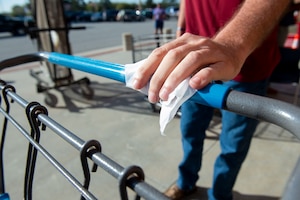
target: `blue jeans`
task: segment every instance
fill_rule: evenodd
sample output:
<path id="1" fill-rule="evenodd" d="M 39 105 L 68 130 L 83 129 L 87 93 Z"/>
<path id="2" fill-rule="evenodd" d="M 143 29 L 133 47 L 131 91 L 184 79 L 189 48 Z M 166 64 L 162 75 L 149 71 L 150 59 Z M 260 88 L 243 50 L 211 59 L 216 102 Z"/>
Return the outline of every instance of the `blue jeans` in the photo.
<path id="1" fill-rule="evenodd" d="M 220 140 L 221 152 L 215 162 L 212 188 L 208 191 L 209 199 L 214 200 L 218 199 L 223 200 L 232 199 L 232 190 L 239 171 L 249 149 L 252 137 L 258 124 L 257 120 L 242 116 L 228 111 L 222 110 L 222 131 L 220 135 Z M 201 168 L 203 144 L 206 136 L 205 133 L 213 116 L 214 108 L 209 107 L 195 103 L 191 101 L 186 101 L 181 108 L 182 115 L 180 128 L 181 128 L 183 152 L 183 158 L 178 168 L 179 172 L 179 176 L 177 180 L 178 187 L 186 190 L 194 188 L 199 177 L 198 173 Z M 263 81 L 252 83 L 242 83 L 234 81 L 230 81 L 223 83 L 235 90 L 260 95 L 265 95 L 268 81 Z"/>

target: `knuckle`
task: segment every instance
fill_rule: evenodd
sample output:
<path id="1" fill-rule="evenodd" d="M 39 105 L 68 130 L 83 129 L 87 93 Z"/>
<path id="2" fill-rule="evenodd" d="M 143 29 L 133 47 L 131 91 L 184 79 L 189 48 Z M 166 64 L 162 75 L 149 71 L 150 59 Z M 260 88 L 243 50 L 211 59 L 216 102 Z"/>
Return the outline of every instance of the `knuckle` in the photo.
<path id="1" fill-rule="evenodd" d="M 180 55 L 181 57 L 182 51 L 177 48 L 175 49 L 173 49 L 168 52 L 168 54 L 171 58 L 175 59 L 179 57 Z"/>
<path id="2" fill-rule="evenodd" d="M 155 49 L 152 51 L 152 56 L 159 58 L 163 56 L 167 53 L 167 49 L 163 47 L 159 47 Z"/>
<path id="3" fill-rule="evenodd" d="M 201 57 L 203 54 L 203 52 L 201 51 L 191 51 L 187 56 L 190 61 L 191 59 L 191 62 L 195 62 L 201 59 Z"/>

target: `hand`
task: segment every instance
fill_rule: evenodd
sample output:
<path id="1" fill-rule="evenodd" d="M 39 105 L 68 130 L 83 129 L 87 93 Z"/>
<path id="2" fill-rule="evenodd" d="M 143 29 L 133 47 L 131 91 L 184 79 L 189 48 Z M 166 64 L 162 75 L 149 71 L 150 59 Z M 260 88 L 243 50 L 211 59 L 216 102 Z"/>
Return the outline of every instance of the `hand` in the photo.
<path id="1" fill-rule="evenodd" d="M 211 39 L 186 33 L 175 40 L 160 47 L 154 50 L 145 61 L 143 65 L 137 70 L 133 86 L 135 89 L 139 89 L 145 86 L 150 81 L 150 85 L 148 93 L 148 98 L 150 102 L 156 102 L 160 99 L 163 100 L 167 100 L 170 93 L 186 78 L 191 77 L 189 84 L 193 89 L 201 89 L 213 80 L 230 80 L 238 74 L 246 58 L 239 53 L 239 50 L 232 47 L 223 45 Z"/>

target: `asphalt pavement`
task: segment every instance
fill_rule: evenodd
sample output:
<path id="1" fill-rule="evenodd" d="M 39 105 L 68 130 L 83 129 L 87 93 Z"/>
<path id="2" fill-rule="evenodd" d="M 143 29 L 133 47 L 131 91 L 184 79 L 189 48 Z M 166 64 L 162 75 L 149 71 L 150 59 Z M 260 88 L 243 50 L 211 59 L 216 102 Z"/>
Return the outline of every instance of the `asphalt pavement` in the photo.
<path id="1" fill-rule="evenodd" d="M 176 118 L 168 125 L 164 137 L 159 133 L 159 115 L 151 110 L 151 107 L 143 95 L 126 87 L 121 83 L 101 77 L 73 70 L 72 71 L 76 80 L 86 77 L 90 80 L 94 95 L 92 99 L 87 99 L 82 96 L 76 87 L 64 87 L 58 90 L 48 90 L 51 94 L 57 97 L 57 104 L 54 108 L 46 105 L 50 117 L 67 129 L 86 141 L 92 139 L 98 140 L 101 144 L 103 154 L 124 167 L 134 165 L 140 166 L 145 174 L 145 181 L 158 190 L 162 192 L 177 180 L 177 167 L 182 155 L 179 127 L 180 118 Z M 242 167 L 234 188 L 234 195 L 236 200 L 278 200 L 283 193 L 288 180 L 299 157 L 300 147 L 299 140 L 290 133 L 275 125 L 261 121 L 256 132 L 247 158 Z M 22 199 L 27 143 L 16 128 L 9 124 L 4 151 L 5 186 L 12 199 Z M 35 173 L 33 187 L 33 199 L 77 199 L 81 196 L 60 173 L 39 154 Z M 203 165 L 197 185 L 199 187 L 197 193 L 186 199 L 207 199 L 206 191 L 211 185 L 214 161 L 220 150 L 218 137 L 220 133 L 221 125 L 220 117 L 216 115 L 213 120 L 207 132 L 203 154 Z M 36 101 L 45 105 L 45 93 L 37 93 L 36 86 L 37 81 L 29 75 L 29 70 L 48 70 L 37 63 L 31 63 L 8 69 L 0 73 L 0 78 L 13 85 L 16 89 L 17 94 L 29 102 Z M 76 177 L 83 182 L 83 174 L 80 162 L 79 153 L 67 143 L 63 141 L 47 128 L 42 134 L 40 143 L 61 163 Z M 111 200 L 120 198 L 117 179 L 99 167 L 97 172 L 91 174 L 90 191 L 99 199 Z M 77 55 L 121 64 L 132 63 L 132 51 L 123 51 L 121 46 L 109 48 L 86 52 Z M 282 86 L 275 85 L 278 92 L 271 97 L 292 103 L 293 95 L 287 90 L 294 86 Z M 21 125 L 28 128 L 28 122 L 23 108 L 12 103 L 11 113 Z M 130 198 L 134 194 L 128 190 Z M 44 79 L 49 80 L 45 72 Z"/>

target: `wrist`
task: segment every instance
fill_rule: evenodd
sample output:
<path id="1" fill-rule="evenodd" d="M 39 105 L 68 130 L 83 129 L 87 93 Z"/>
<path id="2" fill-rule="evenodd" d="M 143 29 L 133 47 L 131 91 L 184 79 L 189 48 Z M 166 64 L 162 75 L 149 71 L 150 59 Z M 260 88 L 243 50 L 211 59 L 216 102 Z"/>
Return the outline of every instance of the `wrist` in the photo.
<path id="1" fill-rule="evenodd" d="M 253 50 L 250 44 L 248 45 L 246 40 L 233 34 L 227 34 L 223 32 L 218 33 L 212 40 L 223 46 L 226 48 L 227 48 L 228 52 L 232 52 L 230 53 L 235 56 L 237 60 L 244 62 L 247 57 L 251 54 Z"/>
<path id="2" fill-rule="evenodd" d="M 182 32 L 186 31 L 185 30 L 185 28 L 183 27 L 178 26 L 177 29 L 177 31 Z"/>

